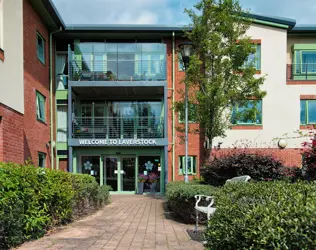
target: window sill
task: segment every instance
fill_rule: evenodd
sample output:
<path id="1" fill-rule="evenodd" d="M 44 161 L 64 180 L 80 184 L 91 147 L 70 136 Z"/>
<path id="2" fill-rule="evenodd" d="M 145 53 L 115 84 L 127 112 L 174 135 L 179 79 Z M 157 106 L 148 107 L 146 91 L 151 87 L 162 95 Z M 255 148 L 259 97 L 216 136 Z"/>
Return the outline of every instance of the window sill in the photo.
<path id="1" fill-rule="evenodd" d="M 38 121 L 43 124 L 47 125 L 47 123 L 45 121 L 38 118 L 37 117 L 37 121 Z"/>
<path id="2" fill-rule="evenodd" d="M 188 173 L 188 176 L 196 176 L 198 174 L 194 174 Z M 181 176 L 185 176 L 185 174 L 178 173 L 180 174 L 177 175 Z"/>
<path id="3" fill-rule="evenodd" d="M 316 80 L 287 80 L 286 84 L 289 85 L 316 85 Z"/>
<path id="4" fill-rule="evenodd" d="M 5 60 L 4 49 L 3 51 L 0 47 L 0 60 L 3 61 Z"/>
<path id="5" fill-rule="evenodd" d="M 231 128 L 233 130 L 262 130 L 263 128 L 263 126 L 261 125 L 232 125 Z"/>
<path id="6" fill-rule="evenodd" d="M 311 124 L 309 125 L 300 125 L 300 129 L 303 130 L 311 130 L 316 129 L 316 124 Z"/>

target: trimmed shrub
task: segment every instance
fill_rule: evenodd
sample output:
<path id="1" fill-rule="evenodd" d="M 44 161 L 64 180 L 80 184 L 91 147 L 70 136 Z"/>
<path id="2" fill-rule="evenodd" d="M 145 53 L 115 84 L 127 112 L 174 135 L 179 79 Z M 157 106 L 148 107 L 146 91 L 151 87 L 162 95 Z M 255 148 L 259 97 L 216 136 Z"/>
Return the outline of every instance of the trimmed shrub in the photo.
<path id="1" fill-rule="evenodd" d="M 282 163 L 282 162 L 268 155 L 251 154 L 247 152 L 243 151 L 241 152 L 236 152 L 229 155 L 218 158 L 216 158 L 207 165 L 201 168 L 201 174 L 205 182 L 205 183 L 216 186 L 220 186 L 225 184 L 226 180 L 238 176 L 243 175 L 247 175 L 251 176 L 252 180 L 263 181 L 261 180 L 282 179 L 285 173 L 284 169 L 286 168 Z"/>
<path id="2" fill-rule="evenodd" d="M 0 249 L 7 249 L 22 243 L 25 241 L 43 236 L 49 227 L 69 222 L 75 217 L 80 216 L 98 208 L 108 201 L 110 188 L 106 186 L 100 187 L 93 177 L 85 175 L 76 175 L 60 171 L 46 169 L 36 168 L 30 165 L 20 165 L 9 163 L 8 164 L 0 163 Z M 81 206 L 86 203 L 88 206 Z"/>
<path id="3" fill-rule="evenodd" d="M 195 221 L 196 213 L 194 208 L 196 200 L 194 196 L 198 194 L 205 195 L 213 195 L 217 188 L 211 186 L 198 184 L 195 182 L 186 183 L 178 181 L 180 182 L 174 182 L 168 183 L 166 189 L 166 193 L 167 203 L 170 210 L 179 218 L 183 221 L 187 223 L 194 223 Z M 207 217 L 200 213 L 200 217 L 199 219 L 200 223 L 205 222 Z"/>
<path id="4" fill-rule="evenodd" d="M 230 184 L 218 189 L 216 193 L 216 204 L 217 210 L 210 220 L 206 231 L 207 249 L 307 249 L 316 249 L 316 184 L 304 182 L 293 183 L 278 181 L 274 182 L 240 183 Z"/>

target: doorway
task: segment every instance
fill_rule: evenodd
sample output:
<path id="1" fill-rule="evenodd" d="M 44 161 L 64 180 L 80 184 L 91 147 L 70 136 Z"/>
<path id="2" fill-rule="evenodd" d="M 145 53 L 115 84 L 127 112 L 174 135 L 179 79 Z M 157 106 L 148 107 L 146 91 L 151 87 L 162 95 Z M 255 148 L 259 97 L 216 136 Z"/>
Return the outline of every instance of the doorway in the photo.
<path id="1" fill-rule="evenodd" d="M 112 187 L 112 191 L 117 192 L 130 192 L 135 193 L 136 187 L 136 156 L 104 156 L 103 160 L 104 176 L 103 175 L 104 180 L 104 184 Z"/>

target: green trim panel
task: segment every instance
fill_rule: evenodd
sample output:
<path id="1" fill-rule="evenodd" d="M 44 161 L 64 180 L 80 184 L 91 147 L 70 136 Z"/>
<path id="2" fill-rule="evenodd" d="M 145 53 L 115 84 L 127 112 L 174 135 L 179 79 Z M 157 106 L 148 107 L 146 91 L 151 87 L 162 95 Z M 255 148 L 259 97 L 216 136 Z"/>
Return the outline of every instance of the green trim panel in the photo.
<path id="1" fill-rule="evenodd" d="M 255 19 L 254 21 L 253 19 L 253 23 L 264 25 L 269 26 L 280 28 L 284 29 L 288 29 L 290 27 L 287 25 L 281 24 L 265 21 Z"/>
<path id="2" fill-rule="evenodd" d="M 56 100 L 67 100 L 68 98 L 68 90 L 57 90 L 56 93 Z"/>
<path id="3" fill-rule="evenodd" d="M 294 44 L 293 46 L 293 50 L 316 50 L 316 44 Z"/>
<path id="4" fill-rule="evenodd" d="M 59 150 L 67 150 L 68 148 L 68 146 L 66 142 L 57 142 L 56 145 L 56 149 Z"/>

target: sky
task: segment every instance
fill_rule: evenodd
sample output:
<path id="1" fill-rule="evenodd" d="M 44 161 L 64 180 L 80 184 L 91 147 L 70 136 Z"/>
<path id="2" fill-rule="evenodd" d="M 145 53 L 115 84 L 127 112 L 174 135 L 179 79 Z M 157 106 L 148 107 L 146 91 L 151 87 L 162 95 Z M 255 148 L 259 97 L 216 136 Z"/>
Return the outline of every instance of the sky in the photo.
<path id="1" fill-rule="evenodd" d="M 189 24 L 189 20 L 183 12 L 184 8 L 192 8 L 199 0 L 53 0 L 53 1 L 66 24 L 153 24 L 182 25 Z M 277 16 L 295 19 L 298 24 L 316 24 L 316 0 L 240 0 L 240 4 L 246 9 L 250 10 L 251 12 L 259 14 Z"/>

